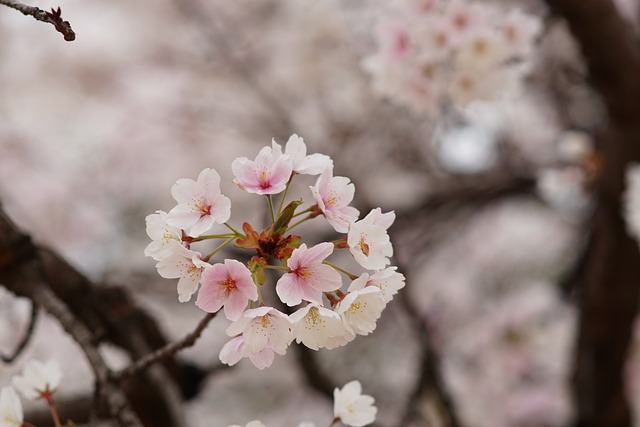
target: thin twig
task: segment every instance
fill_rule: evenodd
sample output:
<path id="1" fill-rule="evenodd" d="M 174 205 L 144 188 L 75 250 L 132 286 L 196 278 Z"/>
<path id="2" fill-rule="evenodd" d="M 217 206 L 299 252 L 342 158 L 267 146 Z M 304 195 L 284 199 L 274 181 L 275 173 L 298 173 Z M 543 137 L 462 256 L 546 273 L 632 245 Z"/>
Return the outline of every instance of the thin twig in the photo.
<path id="1" fill-rule="evenodd" d="M 132 363 L 127 367 L 119 371 L 112 374 L 113 379 L 120 381 L 135 375 L 145 370 L 158 361 L 168 357 L 172 356 L 183 349 L 193 346 L 204 330 L 217 313 L 208 313 L 198 324 L 195 329 L 180 340 L 169 344 L 151 353 Z"/>
<path id="2" fill-rule="evenodd" d="M 39 316 L 39 310 L 36 304 L 31 300 L 31 308 L 29 324 L 25 333 L 18 345 L 12 354 L 8 355 L 0 354 L 0 360 L 4 363 L 9 364 L 11 363 L 20 356 L 27 346 L 32 338 L 36 323 Z"/>
<path id="3" fill-rule="evenodd" d="M 36 19 L 36 20 L 54 25 L 55 29 L 63 35 L 66 41 L 75 41 L 76 35 L 69 22 L 62 19 L 60 6 L 59 7 L 48 12 L 37 7 L 29 6 L 14 0 L 0 0 L 0 4 L 7 6 L 16 10 L 27 16 L 31 16 Z"/>

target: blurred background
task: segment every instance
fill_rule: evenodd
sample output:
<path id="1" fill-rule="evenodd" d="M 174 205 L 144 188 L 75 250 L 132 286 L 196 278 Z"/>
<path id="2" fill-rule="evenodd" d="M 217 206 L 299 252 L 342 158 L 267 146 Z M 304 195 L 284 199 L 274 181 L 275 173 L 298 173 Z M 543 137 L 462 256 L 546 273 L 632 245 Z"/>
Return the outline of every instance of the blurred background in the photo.
<path id="1" fill-rule="evenodd" d="M 354 205 L 365 213 L 374 207 L 396 211 L 397 221 L 391 229 L 396 264 L 408 283 L 384 313 L 375 332 L 339 349 L 313 354 L 318 366 L 336 386 L 359 378 L 366 393 L 376 397 L 379 426 L 448 426 L 434 389 L 418 386 L 427 369 L 435 368 L 463 426 L 476 427 L 568 425 L 574 415 L 570 392 L 577 314 L 571 283 L 587 243 L 597 156 L 593 139 L 608 120 L 602 102 L 586 82 L 586 69 L 566 25 L 540 1 L 450 2 L 485 8 L 493 29 L 515 9 L 528 14 L 531 46 L 519 52 L 517 88 L 504 95 L 505 80 L 498 81 L 492 95 L 460 100 L 453 91 L 425 100 L 420 91 L 405 93 L 385 65 L 385 44 L 400 40 L 384 28 L 388 21 L 408 30 L 417 24 L 407 18 L 428 1 L 300 0 L 229 1 L 159 0 L 153 2 L 62 0 L 36 5 L 46 9 L 59 6 L 79 37 L 68 44 L 51 27 L 5 7 L 0 11 L 0 200 L 10 217 L 39 243 L 54 250 L 98 284 L 125 286 L 171 340 L 190 332 L 203 314 L 193 303 L 178 303 L 174 281 L 158 277 L 153 260 L 145 257 L 145 215 L 174 206 L 169 189 L 178 178 L 195 178 L 205 166 L 220 172 L 223 193 L 232 199 L 232 225 L 263 216 L 263 202 L 242 192 L 232 183 L 231 162 L 238 156 L 252 157 L 273 138 L 283 144 L 293 132 L 305 138 L 309 151 L 331 155 L 336 175 L 348 176 L 356 186 Z M 180 404 L 185 426 L 224 426 L 259 419 L 271 426 L 294 426 L 304 419 L 328 426 L 332 418 L 331 400 L 312 384 L 294 349 L 261 372 L 246 361 L 222 370 L 217 356 L 225 340 L 226 319 L 215 319 L 198 343 L 178 356 L 203 373 L 198 390 Z M 15 364 L 0 364 L 0 387 L 31 358 L 59 360 L 65 377 L 57 394 L 62 414 L 81 420 L 94 383 L 81 351 L 52 318 L 40 316 L 31 345 Z M 12 349 L 29 317 L 29 303 L 0 287 L 0 349 Z M 631 361 L 625 378 L 631 398 L 640 411 L 640 374 Z M 118 347 L 105 345 L 100 348 L 114 368 L 125 366 L 130 357 Z M 619 0 L 618 10 L 634 29 L 639 15 L 636 2 Z M 432 60 L 443 74 L 455 72 L 457 58 Z M 27 418 L 47 423 L 38 404 L 27 405 Z M 425 363 L 425 332 L 439 363 Z M 309 226 L 303 232 L 320 239 L 329 228 Z"/>

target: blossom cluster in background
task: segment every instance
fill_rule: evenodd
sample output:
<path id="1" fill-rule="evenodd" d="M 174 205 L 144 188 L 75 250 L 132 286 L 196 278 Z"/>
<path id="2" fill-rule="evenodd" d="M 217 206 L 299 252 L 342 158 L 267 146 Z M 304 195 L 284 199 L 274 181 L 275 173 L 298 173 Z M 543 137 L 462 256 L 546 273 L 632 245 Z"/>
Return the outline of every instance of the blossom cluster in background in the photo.
<path id="1" fill-rule="evenodd" d="M 221 349 L 220 359 L 231 366 L 246 356 L 260 369 L 270 366 L 276 353 L 284 354 L 293 340 L 315 350 L 343 346 L 357 336 L 372 333 L 385 306 L 404 285 L 404 276 L 389 264 L 393 249 L 387 230 L 396 218 L 393 212 L 384 213 L 378 207 L 358 221 L 359 211 L 350 205 L 356 189 L 347 177 L 333 176 L 333 162 L 328 156 L 320 154 L 307 155 L 307 148 L 302 138 L 292 134 L 284 149 L 275 141 L 260 150 L 254 161 L 242 156 L 232 162 L 233 183 L 246 192 L 266 197 L 271 220 L 267 227 L 261 230 L 244 221 L 241 232 L 228 223 L 231 216 L 231 201 L 220 192 L 220 175 L 213 169 L 204 169 L 196 180 L 179 179 L 170 191 L 178 204 L 168 212 L 159 211 L 147 217 L 147 232 L 152 241 L 144 252 L 156 260 L 159 274 L 166 278 L 178 278 L 178 295 L 181 302 L 189 301 L 200 286 L 195 305 L 207 312 L 214 313 L 222 309 L 232 324 L 225 330 L 232 339 Z M 293 227 L 322 216 L 335 231 L 347 235 L 334 240 L 310 245 L 302 242 L 302 237 L 291 233 Z M 309 188 L 314 204 L 304 209 L 302 198 L 286 203 L 290 183 L 297 175 L 319 175 L 315 184 Z M 282 304 L 291 307 L 305 304 L 289 315 L 265 303 L 263 294 L 268 291 L 266 271 L 282 272 L 273 289 Z M 337 250 L 347 250 L 363 272 L 354 274 L 326 260 Z M 213 257 L 232 242 L 238 248 L 250 251 L 250 259 L 247 263 L 230 258 L 214 264 Z M 222 241 L 207 255 L 195 250 L 195 244 L 206 240 Z M 349 285 L 344 293 L 342 274 L 348 279 Z M 277 201 L 273 196 L 281 194 Z"/>
<path id="2" fill-rule="evenodd" d="M 503 95 L 517 93 L 522 81 L 529 69 L 529 57 L 542 26 L 539 18 L 516 9 L 508 12 L 491 4 L 469 2 L 462 0 L 400 0 L 381 13 L 378 25 L 378 52 L 364 60 L 364 66 L 372 75 L 376 89 L 382 94 L 420 114 L 437 115 L 450 101 L 459 106 L 465 106 L 474 100 L 493 100 Z"/>

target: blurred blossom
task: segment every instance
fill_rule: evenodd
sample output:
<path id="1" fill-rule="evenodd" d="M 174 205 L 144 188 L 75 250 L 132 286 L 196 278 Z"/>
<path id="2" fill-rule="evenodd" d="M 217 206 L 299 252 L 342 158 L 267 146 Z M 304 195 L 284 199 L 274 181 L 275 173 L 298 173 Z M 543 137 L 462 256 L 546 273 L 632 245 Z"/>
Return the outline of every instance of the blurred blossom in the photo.
<path id="1" fill-rule="evenodd" d="M 584 132 L 570 130 L 572 131 L 567 131 L 560 135 L 560 139 L 558 142 L 558 151 L 561 159 L 569 163 L 580 164 L 586 161 L 594 152 L 594 143 L 592 137 Z"/>
<path id="2" fill-rule="evenodd" d="M 578 222 L 585 220 L 592 210 L 593 204 L 593 200 L 590 194 L 586 190 L 586 178 L 582 169 L 577 167 L 566 167 L 561 169 L 551 168 L 542 169 L 539 173 L 537 183 L 537 189 L 542 198 L 560 214 L 566 220 Z"/>
<path id="3" fill-rule="evenodd" d="M 627 229 L 630 235 L 640 242 L 640 164 L 634 163 L 627 166 L 626 175 L 626 187 L 623 196 L 624 203 L 623 206 L 623 212 L 626 223 Z"/>
<path id="4" fill-rule="evenodd" d="M 475 174 L 483 172 L 494 166 L 498 158 L 497 147 L 497 142 L 494 134 L 490 131 L 479 126 L 471 125 L 453 129 L 445 133 L 440 137 L 438 151 L 438 158 L 443 168 L 453 173 L 464 174 Z"/>

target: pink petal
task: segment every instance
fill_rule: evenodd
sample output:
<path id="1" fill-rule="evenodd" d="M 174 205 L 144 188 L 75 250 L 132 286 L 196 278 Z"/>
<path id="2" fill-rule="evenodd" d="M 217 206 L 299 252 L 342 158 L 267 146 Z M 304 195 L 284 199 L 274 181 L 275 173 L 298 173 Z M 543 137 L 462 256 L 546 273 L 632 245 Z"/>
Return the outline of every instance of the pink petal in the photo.
<path id="1" fill-rule="evenodd" d="M 295 274 L 284 274 L 278 281 L 276 285 L 276 292 L 281 301 L 290 306 L 294 306 L 300 304 L 304 295 L 304 292 L 300 283 L 299 283 Z"/>

